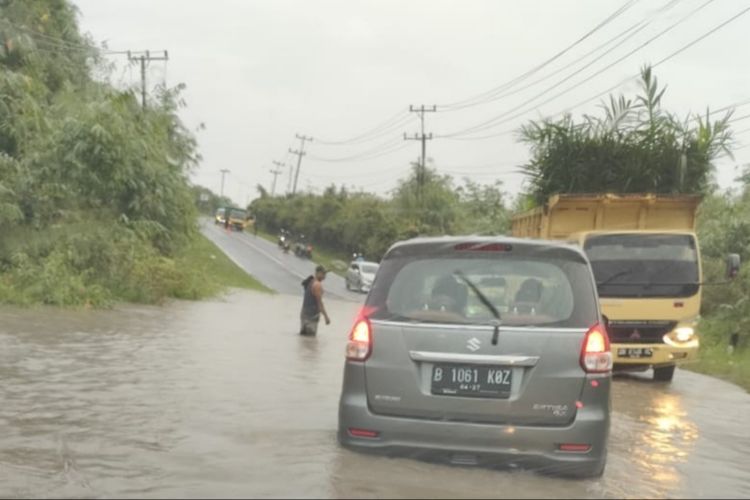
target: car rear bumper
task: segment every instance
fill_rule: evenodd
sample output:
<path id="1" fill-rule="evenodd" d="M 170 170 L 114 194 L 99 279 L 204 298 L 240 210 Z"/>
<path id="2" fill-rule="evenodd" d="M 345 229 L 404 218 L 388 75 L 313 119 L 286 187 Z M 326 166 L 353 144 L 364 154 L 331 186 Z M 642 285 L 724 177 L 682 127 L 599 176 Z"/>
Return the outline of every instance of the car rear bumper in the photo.
<path id="1" fill-rule="evenodd" d="M 695 361 L 698 357 L 699 345 L 697 341 L 688 346 L 682 347 L 665 344 L 612 344 L 611 348 L 613 356 L 613 361 L 615 365 L 626 366 L 658 366 L 677 365 L 688 362 Z M 620 354 L 622 349 L 649 349 L 653 352 L 652 356 L 645 358 L 633 358 L 624 356 Z"/>
<path id="2" fill-rule="evenodd" d="M 584 407 L 578 410 L 572 423 L 564 427 L 499 425 L 397 417 L 372 413 L 368 405 L 366 393 L 357 391 L 346 391 L 347 383 L 340 401 L 338 439 L 341 444 L 355 450 L 462 465 L 477 465 L 507 468 L 521 468 L 545 473 L 572 476 L 595 476 L 600 473 L 606 460 L 609 425 L 609 408 Z M 557 448 L 561 443 L 590 444 L 592 448 L 586 452 L 562 452 Z M 377 437 L 358 437 L 351 434 L 351 428 L 377 432 Z"/>

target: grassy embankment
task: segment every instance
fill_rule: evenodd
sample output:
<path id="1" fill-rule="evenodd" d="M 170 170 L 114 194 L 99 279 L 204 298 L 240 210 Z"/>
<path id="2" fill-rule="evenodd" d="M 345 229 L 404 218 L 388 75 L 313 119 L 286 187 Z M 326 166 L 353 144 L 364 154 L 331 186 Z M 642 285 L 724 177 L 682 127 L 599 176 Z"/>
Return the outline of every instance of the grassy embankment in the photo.
<path id="1" fill-rule="evenodd" d="M 728 348 L 728 332 L 732 332 L 732 326 L 722 319 L 709 316 L 701 322 L 701 337 L 700 360 L 684 367 L 689 370 L 720 378 L 736 384 L 750 392 L 750 348 L 745 340 L 745 345 L 740 344 L 737 350 L 730 352 Z"/>
<path id="2" fill-rule="evenodd" d="M 223 290 L 230 287 L 248 289 L 272 294 L 271 290 L 241 269 L 233 262 L 213 243 L 200 234 L 185 250 L 183 254 L 179 257 L 180 265 L 188 266 L 196 270 L 198 274 L 207 278 L 205 286 L 196 298 L 203 298 L 218 294 Z"/>

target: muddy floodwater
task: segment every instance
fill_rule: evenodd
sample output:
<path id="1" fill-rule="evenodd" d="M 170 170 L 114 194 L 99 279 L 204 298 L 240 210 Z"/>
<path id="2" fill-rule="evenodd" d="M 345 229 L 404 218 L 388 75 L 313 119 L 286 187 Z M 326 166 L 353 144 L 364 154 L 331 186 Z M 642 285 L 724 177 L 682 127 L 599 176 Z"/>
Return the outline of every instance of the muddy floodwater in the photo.
<path id="1" fill-rule="evenodd" d="M 354 303 L 329 302 L 333 325 L 321 328 L 317 340 L 296 336 L 299 298 L 236 292 L 222 299 L 199 303 L 180 302 L 161 308 L 124 306 L 110 311 L 80 311 L 0 309 L 0 497 L 411 497 L 750 497 L 750 395 L 733 385 L 680 370 L 672 385 L 655 384 L 643 378 L 618 378 L 614 386 L 614 411 L 607 471 L 602 479 L 582 481 L 548 478 L 524 471 L 501 472 L 363 455 L 341 449 L 336 442 L 337 409 L 346 333 L 358 305 Z"/>

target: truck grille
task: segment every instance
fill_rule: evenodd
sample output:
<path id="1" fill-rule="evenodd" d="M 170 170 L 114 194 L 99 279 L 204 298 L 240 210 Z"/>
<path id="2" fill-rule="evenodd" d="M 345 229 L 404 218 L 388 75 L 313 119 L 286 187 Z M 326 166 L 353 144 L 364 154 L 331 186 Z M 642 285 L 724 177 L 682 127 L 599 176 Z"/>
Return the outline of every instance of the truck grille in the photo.
<path id="1" fill-rule="evenodd" d="M 653 344 L 663 343 L 663 336 L 673 330 L 677 322 L 657 321 L 651 321 L 649 322 L 610 322 L 609 330 L 610 340 L 612 343 L 625 344 L 630 343 Z"/>

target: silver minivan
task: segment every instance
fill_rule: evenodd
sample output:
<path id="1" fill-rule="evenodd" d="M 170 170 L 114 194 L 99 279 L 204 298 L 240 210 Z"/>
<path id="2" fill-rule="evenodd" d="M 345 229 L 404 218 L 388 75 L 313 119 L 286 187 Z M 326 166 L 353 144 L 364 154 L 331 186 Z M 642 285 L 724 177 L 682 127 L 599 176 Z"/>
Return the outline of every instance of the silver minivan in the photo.
<path id="1" fill-rule="evenodd" d="M 338 441 L 350 448 L 466 465 L 503 466 L 578 477 L 600 476 L 605 468 L 610 417 L 610 391 L 612 360 L 608 337 L 600 314 L 593 274 L 584 253 L 575 247 L 544 241 L 482 237 L 442 237 L 416 239 L 394 244 L 382 261 L 373 287 L 349 335 L 339 413 Z"/>

